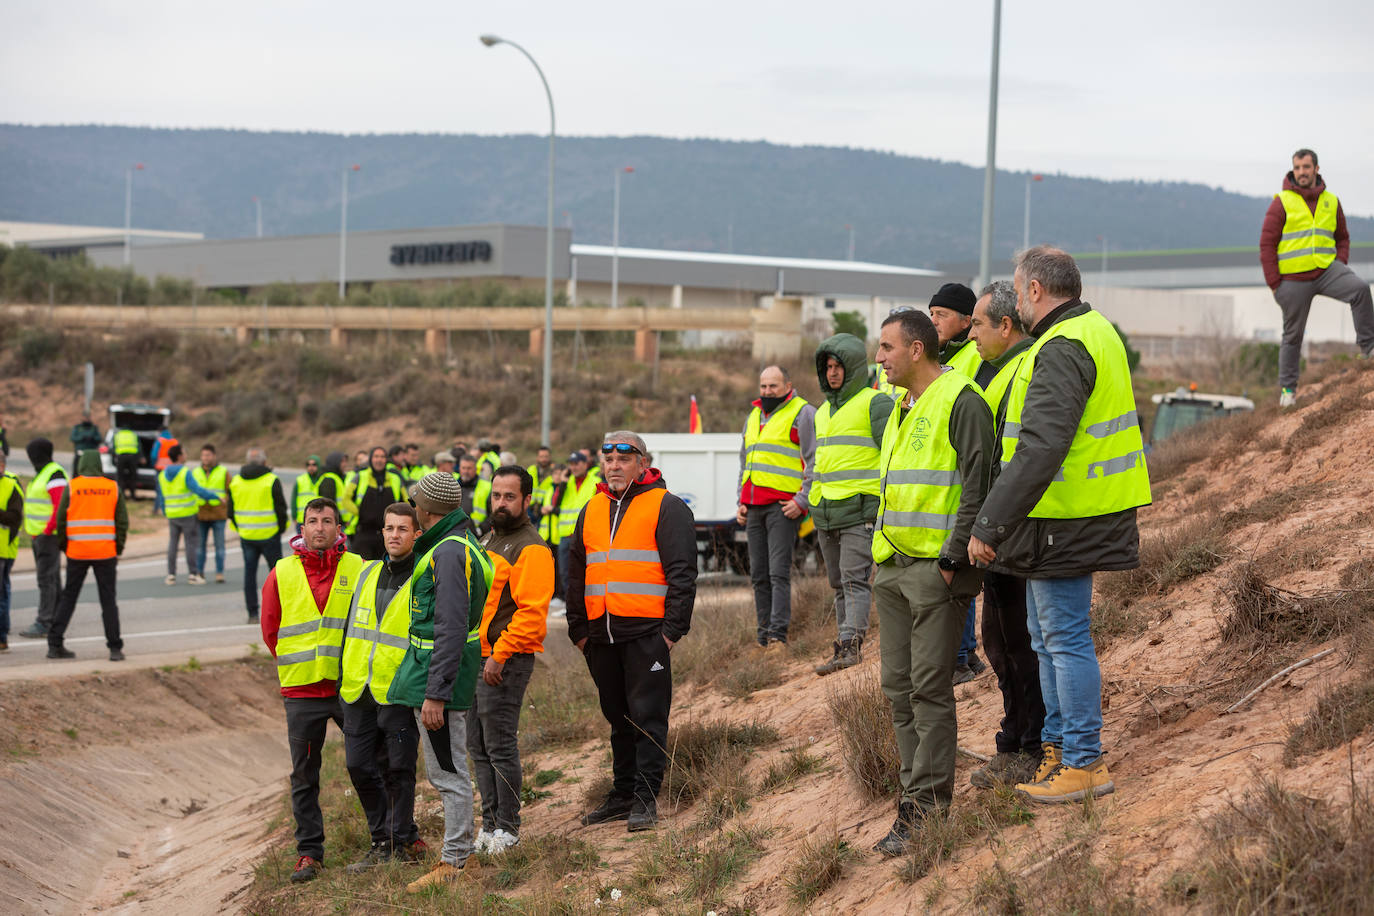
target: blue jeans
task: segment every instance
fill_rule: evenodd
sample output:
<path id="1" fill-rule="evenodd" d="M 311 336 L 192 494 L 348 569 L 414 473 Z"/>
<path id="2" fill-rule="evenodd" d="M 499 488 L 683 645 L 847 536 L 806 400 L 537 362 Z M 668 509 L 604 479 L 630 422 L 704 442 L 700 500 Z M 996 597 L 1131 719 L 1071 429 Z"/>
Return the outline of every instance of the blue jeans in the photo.
<path id="1" fill-rule="evenodd" d="M 958 653 L 956 661 L 956 666 L 963 666 L 967 664 L 969 658 L 975 651 L 977 646 L 975 600 L 970 600 L 963 629 Z"/>
<path id="2" fill-rule="evenodd" d="M 215 552 L 216 572 L 220 574 L 224 573 L 225 559 L 225 538 L 226 520 L 218 520 L 210 521 L 198 520 L 200 542 L 198 552 L 198 564 L 203 576 L 208 571 L 206 565 L 207 542 L 211 533 L 213 533 L 215 544 Z"/>
<path id="3" fill-rule="evenodd" d="M 10 618 L 11 584 L 10 575 L 15 558 L 2 558 L 0 562 L 0 639 L 7 639 L 10 629 Z"/>
<path id="4" fill-rule="evenodd" d="M 1090 631 L 1089 617 L 1092 594 L 1092 577 L 1090 573 L 1082 577 L 1026 580 L 1027 620 L 1032 646 L 1038 657 L 1040 682 L 1046 712 L 1042 734 L 1042 741 L 1062 746 L 1064 764 L 1081 769 L 1101 756 L 1101 673 Z"/>

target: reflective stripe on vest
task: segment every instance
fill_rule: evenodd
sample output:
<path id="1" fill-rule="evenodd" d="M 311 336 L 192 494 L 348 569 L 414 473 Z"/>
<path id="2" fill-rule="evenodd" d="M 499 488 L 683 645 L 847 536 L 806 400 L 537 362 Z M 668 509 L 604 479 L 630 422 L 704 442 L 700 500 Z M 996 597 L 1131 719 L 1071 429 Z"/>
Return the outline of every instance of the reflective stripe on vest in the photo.
<path id="1" fill-rule="evenodd" d="M 187 517 L 196 513 L 198 498 L 188 487 L 186 479 L 191 472 L 189 468 L 184 466 L 170 481 L 163 472 L 160 477 L 166 518 L 173 519 Z"/>
<path id="2" fill-rule="evenodd" d="M 9 527 L 0 526 L 0 560 L 17 558 L 18 552 L 18 530 L 11 531 Z M 0 507 L 7 507 L 13 493 L 21 489 L 18 478 L 7 473 L 0 476 Z"/>
<path id="3" fill-rule="evenodd" d="M 816 442 L 814 477 L 816 483 L 810 499 L 814 504 L 822 499 L 837 500 L 860 494 L 878 495 L 880 487 L 879 447 L 872 437 L 870 409 L 873 398 L 881 396 L 877 390 L 865 388 L 854 395 L 832 415 L 832 405 L 828 400 L 817 410 L 815 422 Z"/>
<path id="4" fill-rule="evenodd" d="M 66 528 L 66 553 L 69 558 L 81 560 L 100 560 L 114 558 L 116 554 L 115 514 L 120 490 L 116 483 L 103 477 L 79 476 L 69 482 Z"/>
<path id="5" fill-rule="evenodd" d="M 804 468 L 800 446 L 791 441 L 791 432 L 794 421 L 807 402 L 794 393 L 787 401 L 777 407 L 765 422 L 762 417 L 762 408 L 756 405 L 748 416 L 744 436 L 744 473 L 741 482 L 786 493 L 799 493 L 804 479 Z"/>
<path id="6" fill-rule="evenodd" d="M 872 542 L 872 557 L 879 563 L 898 553 L 911 557 L 936 558 L 953 530 L 962 493 L 962 482 L 958 469 L 958 454 L 950 442 L 949 418 L 956 399 L 966 387 L 981 392 L 972 380 L 953 369 L 944 371 L 919 397 L 903 419 L 899 405 L 893 410 L 884 433 L 881 462 L 883 476 L 877 521 Z"/>
<path id="7" fill-rule="evenodd" d="M 1027 352 L 1010 387 L 1005 420 L 1002 431 L 1002 465 L 1013 462 L 1020 435 L 1022 415 L 1037 356 L 1047 341 L 1060 337 L 1081 341 L 1095 364 L 1097 377 L 1063 464 L 1029 515 L 1038 518 L 1082 518 L 1103 515 L 1149 504 L 1152 499 L 1125 349 L 1118 332 L 1099 312 L 1091 311 L 1055 324 Z"/>
<path id="8" fill-rule="evenodd" d="M 192 475 L 197 484 L 215 494 L 220 503 L 225 502 L 227 491 L 227 471 L 223 465 L 216 465 L 207 475 L 202 466 L 193 467 Z M 197 507 L 209 505 L 210 501 L 197 497 Z"/>
<path id="9" fill-rule="evenodd" d="M 31 537 L 42 535 L 49 521 L 53 518 L 55 507 L 48 490 L 48 484 L 55 473 L 61 472 L 61 466 L 51 461 L 40 470 L 27 487 L 24 500 L 24 530 Z"/>
<path id="10" fill-rule="evenodd" d="M 558 522 L 558 539 L 571 537 L 574 533 L 578 516 L 595 494 L 597 485 L 600 481 L 599 473 L 594 469 L 589 469 L 580 487 L 576 483 L 575 478 L 570 476 L 564 486 L 562 498 L 557 512 Z"/>
<path id="11" fill-rule="evenodd" d="M 378 705 L 387 705 L 387 692 L 409 646 L 410 579 L 399 587 L 387 605 L 379 628 L 375 605 L 382 561 L 373 561 L 365 566 L 359 576 L 348 618 L 341 667 L 340 695 L 347 703 L 355 702 L 367 688 Z"/>
<path id="12" fill-rule="evenodd" d="M 585 586 L 585 606 L 588 621 L 607 615 L 625 617 L 663 619 L 668 588 L 656 544 L 656 530 L 662 501 L 667 492 L 663 487 L 636 494 L 623 509 L 617 506 L 614 510 L 622 513 L 612 540 L 611 527 L 612 500 L 605 493 L 598 493 L 588 504 L 583 521 L 583 538 L 586 555 Z"/>
<path id="13" fill-rule="evenodd" d="M 1335 235 L 1337 224 L 1338 198 L 1329 191 L 1323 191 L 1317 201 L 1315 211 L 1310 210 L 1305 199 L 1295 191 L 1285 190 L 1276 195 L 1286 211 L 1286 219 L 1276 251 L 1280 274 L 1290 274 L 1328 268 L 1336 258 Z"/>
<path id="14" fill-rule="evenodd" d="M 233 525 L 242 540 L 261 541 L 277 536 L 278 521 L 272 489 L 278 478 L 270 472 L 249 480 L 240 475 L 235 477 L 228 485 L 233 507 Z"/>
<path id="15" fill-rule="evenodd" d="M 295 520 L 297 524 L 303 524 L 305 506 L 319 494 L 318 485 L 316 481 L 312 479 L 308 473 L 303 473 L 296 478 L 295 485 Z"/>
<path id="16" fill-rule="evenodd" d="M 282 614 L 276 649 L 277 674 L 282 687 L 304 686 L 322 681 L 335 681 L 339 678 L 344 636 L 351 602 L 364 561 L 357 554 L 344 553 L 339 560 L 323 614 L 318 608 L 300 558 L 294 554 L 279 561 L 275 567 Z"/>
<path id="17" fill-rule="evenodd" d="M 131 454 L 139 454 L 139 438 L 133 430 L 120 428 L 116 430 L 113 437 L 113 447 L 116 455 Z"/>

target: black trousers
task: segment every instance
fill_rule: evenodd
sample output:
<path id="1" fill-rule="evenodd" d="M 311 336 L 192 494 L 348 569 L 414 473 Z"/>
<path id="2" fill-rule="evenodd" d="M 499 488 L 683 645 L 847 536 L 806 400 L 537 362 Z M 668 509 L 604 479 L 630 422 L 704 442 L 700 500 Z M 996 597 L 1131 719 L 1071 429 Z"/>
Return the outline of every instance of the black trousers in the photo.
<path id="1" fill-rule="evenodd" d="M 44 631 L 50 629 L 55 619 L 57 605 L 62 588 L 61 563 L 63 555 L 58 546 L 57 535 L 34 535 L 31 546 L 35 562 L 35 571 L 39 595 L 36 617 L 36 626 Z"/>
<path id="2" fill-rule="evenodd" d="M 138 454 L 115 455 L 116 476 L 119 488 L 126 499 L 136 499 L 137 470 L 139 465 L 140 458 Z"/>
<path id="3" fill-rule="evenodd" d="M 623 797 L 635 796 L 647 802 L 656 798 L 667 764 L 666 744 L 672 688 L 669 650 L 660 632 L 656 632 L 636 640 L 606 644 L 588 641 L 585 646 L 585 657 L 589 671 L 598 689 L 601 711 L 611 726 L 614 794 Z"/>
<path id="4" fill-rule="evenodd" d="M 1027 623 L 1026 581 L 1019 577 L 988 571 L 984 577 L 982 631 L 985 653 L 996 674 L 1004 705 L 1004 714 L 996 740 L 997 751 L 1002 754 L 1023 751 L 1039 757 L 1045 712 L 1039 677 L 1037 656 L 1031 646 Z"/>
<path id="5" fill-rule="evenodd" d="M 259 540 L 241 539 L 241 551 L 244 564 L 244 592 L 246 608 L 249 616 L 255 618 L 259 615 L 260 603 L 260 590 L 258 586 L 257 571 L 259 558 L 265 559 L 268 573 L 283 556 L 280 538 L 274 535 L 270 538 Z"/>
<path id="6" fill-rule="evenodd" d="M 298 855 L 312 857 L 321 863 L 324 859 L 324 823 L 319 801 L 319 779 L 323 746 L 329 720 L 341 722 L 340 699 L 335 696 L 322 698 L 283 698 L 284 702 L 292 767 L 290 782 L 293 814 L 296 825 L 295 834 Z"/>
<path id="7" fill-rule="evenodd" d="M 354 703 L 342 703 L 346 764 L 351 780 L 367 819 L 371 841 L 374 845 L 396 848 L 415 842 L 420 836 L 414 820 L 414 805 L 417 761 L 420 737 L 413 710 L 408 707 L 379 705 L 366 689 Z"/>
<path id="8" fill-rule="evenodd" d="M 62 648 L 65 634 L 75 609 L 88 570 L 93 570 L 102 614 L 102 621 L 107 647 L 112 650 L 122 648 L 118 607 L 116 601 L 116 579 L 117 559 L 87 560 L 67 558 L 66 583 L 58 600 L 54 620 L 47 634 L 49 647 Z"/>

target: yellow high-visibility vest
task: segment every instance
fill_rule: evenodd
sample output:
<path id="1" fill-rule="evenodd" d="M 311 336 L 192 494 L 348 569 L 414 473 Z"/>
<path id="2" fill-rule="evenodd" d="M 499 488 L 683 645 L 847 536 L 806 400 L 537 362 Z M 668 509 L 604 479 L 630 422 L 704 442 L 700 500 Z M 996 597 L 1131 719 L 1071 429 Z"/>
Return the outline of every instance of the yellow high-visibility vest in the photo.
<path id="1" fill-rule="evenodd" d="M 229 484 L 233 507 L 233 526 L 242 540 L 261 541 L 276 537 L 278 528 L 278 521 L 272 489 L 278 478 L 270 472 L 253 479 L 247 479 L 241 475 L 235 477 Z"/>
<path id="2" fill-rule="evenodd" d="M 362 569 L 353 597 L 344 638 L 341 674 L 340 695 L 345 702 L 354 703 L 366 688 L 378 704 L 387 706 L 387 692 L 409 646 L 410 607 L 410 579 L 406 581 L 390 599 L 378 627 L 376 603 L 377 591 L 376 587 L 382 568 L 382 561 L 372 561 Z"/>
<path id="3" fill-rule="evenodd" d="M 874 389 L 866 388 L 859 391 L 832 414 L 831 402 L 827 400 L 817 411 L 815 420 L 816 444 L 814 479 L 811 501 L 816 504 L 822 499 L 837 500 L 861 494 L 878 495 L 880 488 L 879 447 L 872 437 L 870 409 L 873 398 L 885 396 Z"/>
<path id="4" fill-rule="evenodd" d="M 1286 221 L 1276 250 L 1280 274 L 1298 273 L 1329 267 L 1336 257 L 1335 232 L 1337 225 L 1338 199 L 1333 193 L 1324 190 L 1319 196 L 1314 213 L 1308 207 L 1306 200 L 1297 191 L 1285 190 L 1275 195 L 1281 202 L 1286 212 Z"/>
<path id="5" fill-rule="evenodd" d="M 165 516 L 169 519 L 183 518 L 196 514 L 199 499 L 190 489 L 186 481 L 191 472 L 188 467 L 184 467 L 170 481 L 164 472 L 159 472 L 160 482 L 163 496 Z"/>
<path id="6" fill-rule="evenodd" d="M 275 567 L 282 614 L 276 649 L 277 674 L 282 687 L 300 686 L 339 679 L 344 636 L 350 606 L 364 560 L 356 554 L 346 552 L 340 557 L 323 614 L 318 609 L 300 558 L 294 554 L 279 561 Z"/>
<path id="7" fill-rule="evenodd" d="M 804 480 L 804 467 L 800 445 L 791 441 L 791 429 L 796 418 L 807 403 L 803 398 L 795 394 L 775 409 L 764 423 L 762 419 L 762 408 L 756 405 L 749 414 L 744 434 L 745 464 L 741 484 L 748 483 L 786 493 L 799 493 Z"/>

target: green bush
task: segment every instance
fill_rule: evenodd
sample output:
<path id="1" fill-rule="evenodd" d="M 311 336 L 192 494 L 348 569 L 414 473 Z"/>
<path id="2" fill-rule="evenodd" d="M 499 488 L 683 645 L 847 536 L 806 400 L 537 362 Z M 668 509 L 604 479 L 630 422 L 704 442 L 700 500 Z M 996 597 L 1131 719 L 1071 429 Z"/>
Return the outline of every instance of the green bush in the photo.
<path id="1" fill-rule="evenodd" d="M 837 312 L 832 315 L 833 330 L 835 334 L 848 333 L 862 340 L 867 340 L 867 330 L 866 323 L 860 313 L 851 311 Z"/>
<path id="2" fill-rule="evenodd" d="M 324 431 L 331 432 L 349 429 L 371 421 L 376 415 L 380 406 L 370 391 L 324 402 L 319 408 L 319 418 Z"/>
<path id="3" fill-rule="evenodd" d="M 39 326 L 24 329 L 19 335 L 19 347 L 21 359 L 26 367 L 32 369 L 46 364 L 62 349 L 63 335 L 60 330 Z"/>
<path id="4" fill-rule="evenodd" d="M 1133 373 L 1138 366 L 1141 360 L 1141 353 L 1131 347 L 1128 337 L 1114 321 L 1113 326 L 1119 335 L 1126 353 L 1129 371 Z"/>

